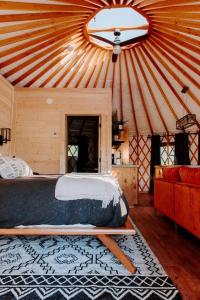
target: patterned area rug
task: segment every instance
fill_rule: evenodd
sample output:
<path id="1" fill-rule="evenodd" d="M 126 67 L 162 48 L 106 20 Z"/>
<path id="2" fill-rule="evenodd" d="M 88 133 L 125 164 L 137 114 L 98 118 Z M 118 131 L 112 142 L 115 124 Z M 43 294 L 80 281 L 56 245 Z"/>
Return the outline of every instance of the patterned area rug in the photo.
<path id="1" fill-rule="evenodd" d="M 157 299 L 166 300 L 164 299 L 176 300 L 181 299 L 181 296 L 146 243 L 139 231 L 133 236 L 119 236 L 115 237 L 119 246 L 134 262 L 137 267 L 137 273 L 134 275 L 130 274 L 108 250 L 95 237 L 77 236 L 68 237 L 64 236 L 48 237 L 0 237 L 0 300 L 12 300 L 16 299 L 29 300 L 43 299 L 54 300 L 89 300 L 93 299 L 98 300 L 110 300 Z"/>

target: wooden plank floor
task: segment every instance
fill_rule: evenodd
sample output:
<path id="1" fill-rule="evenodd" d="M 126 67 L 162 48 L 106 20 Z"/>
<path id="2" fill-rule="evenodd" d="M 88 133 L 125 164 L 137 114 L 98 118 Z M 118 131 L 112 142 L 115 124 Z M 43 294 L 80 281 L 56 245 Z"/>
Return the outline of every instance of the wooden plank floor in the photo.
<path id="1" fill-rule="evenodd" d="M 200 300 L 200 240 L 196 238 L 179 227 L 177 232 L 175 231 L 174 223 L 164 216 L 160 214 L 155 214 L 155 209 L 151 206 L 139 206 L 132 209 L 131 210 L 130 214 L 133 220 L 147 241 L 150 247 L 160 261 L 165 270 L 171 278 L 181 293 L 184 300 Z"/>

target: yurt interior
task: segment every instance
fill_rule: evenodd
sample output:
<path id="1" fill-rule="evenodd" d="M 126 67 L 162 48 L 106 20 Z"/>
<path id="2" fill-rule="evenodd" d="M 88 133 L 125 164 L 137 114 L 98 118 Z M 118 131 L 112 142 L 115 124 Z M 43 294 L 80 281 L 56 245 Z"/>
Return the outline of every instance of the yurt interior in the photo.
<path id="1" fill-rule="evenodd" d="M 200 300 L 200 67 L 200 0 L 0 0 L 0 300 Z"/>

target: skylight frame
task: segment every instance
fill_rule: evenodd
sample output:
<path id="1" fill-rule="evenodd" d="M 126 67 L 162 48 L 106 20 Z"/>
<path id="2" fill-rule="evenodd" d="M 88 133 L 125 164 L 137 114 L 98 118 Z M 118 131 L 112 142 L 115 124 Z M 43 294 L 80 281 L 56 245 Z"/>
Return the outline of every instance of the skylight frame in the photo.
<path id="1" fill-rule="evenodd" d="M 145 18 L 148 25 L 147 33 L 150 33 L 152 29 L 151 19 L 147 16 L 148 15 L 136 7 L 134 7 L 127 5 L 123 5 L 117 4 L 119 5 L 112 5 L 100 8 L 96 10 L 95 11 L 94 13 L 89 16 L 84 25 L 83 31 L 86 38 L 90 43 L 97 47 L 99 47 L 108 50 L 112 50 L 113 48 L 112 46 L 108 45 L 104 45 L 96 42 L 95 39 L 91 38 L 88 32 L 88 25 L 91 20 L 101 11 L 104 10 L 122 8 L 127 8 L 131 9 L 139 14 Z M 133 47 L 135 45 L 132 45 L 124 47 L 121 49 L 129 49 Z"/>

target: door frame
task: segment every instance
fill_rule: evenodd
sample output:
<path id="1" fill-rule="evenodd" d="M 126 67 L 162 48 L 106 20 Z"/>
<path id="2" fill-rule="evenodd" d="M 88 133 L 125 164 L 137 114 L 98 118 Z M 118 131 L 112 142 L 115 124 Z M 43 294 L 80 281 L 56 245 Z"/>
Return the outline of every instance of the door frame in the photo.
<path id="1" fill-rule="evenodd" d="M 64 169 L 66 174 L 68 172 L 67 167 L 67 159 L 68 139 L 68 117 L 74 117 L 78 116 L 85 117 L 98 117 L 99 122 L 98 123 L 98 129 L 99 127 L 98 134 L 98 173 L 101 173 L 101 115 L 97 114 L 65 114 L 65 122 L 64 139 Z"/>

